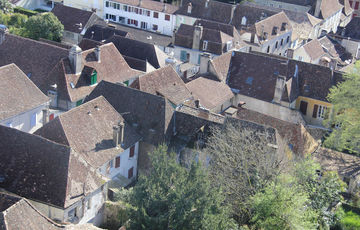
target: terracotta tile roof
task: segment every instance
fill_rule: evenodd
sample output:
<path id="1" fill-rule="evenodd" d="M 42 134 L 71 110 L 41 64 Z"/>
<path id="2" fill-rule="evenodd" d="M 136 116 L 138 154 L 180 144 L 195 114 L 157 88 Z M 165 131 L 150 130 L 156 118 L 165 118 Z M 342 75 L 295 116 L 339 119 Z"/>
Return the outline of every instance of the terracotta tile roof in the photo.
<path id="1" fill-rule="evenodd" d="M 128 87 L 104 81 L 101 81 L 95 88 L 85 101 L 88 101 L 102 95 L 115 108 L 118 113 L 122 114 L 123 118 L 130 124 L 137 127 L 136 131 L 142 136 L 144 141 L 153 144 L 157 144 L 162 142 L 172 134 L 172 126 L 171 121 L 173 113 L 173 108 L 165 98 L 144 92 Z"/>
<path id="2" fill-rule="evenodd" d="M 0 150 L 0 159 L 0 175 L 4 176 L 5 180 L 0 183 L 0 187 L 8 191 L 32 200 L 44 202 L 62 208 L 66 208 L 78 201 L 88 194 L 93 192 L 102 185 L 101 179 L 93 168 L 77 153 L 69 147 L 59 144 L 53 142 L 38 136 L 0 125 Z"/>
<path id="3" fill-rule="evenodd" d="M 235 52 L 231 60 L 231 64 L 227 82 L 231 89 L 236 89 L 240 94 L 252 97 L 269 102 L 273 101 L 276 83 L 278 75 L 287 76 L 287 59 L 285 58 L 265 56 L 259 54 Z"/>
<path id="4" fill-rule="evenodd" d="M 342 46 L 337 46 L 338 50 L 336 48 L 334 44 L 336 42 L 331 41 L 327 36 L 321 37 L 323 38 L 318 39 L 323 48 L 325 49 L 326 53 L 330 54 L 332 58 L 336 59 L 340 57 L 345 51 L 344 47 L 343 50 L 339 50 L 339 48 Z"/>
<path id="5" fill-rule="evenodd" d="M 313 40 L 309 42 L 304 45 L 303 46 L 304 49 L 307 54 L 308 54 L 312 61 L 316 60 L 321 57 L 325 55 L 326 54 L 323 48 L 322 47 L 321 43 L 316 39 Z"/>
<path id="6" fill-rule="evenodd" d="M 101 19 L 93 12 L 84 10 L 67 6 L 66 6 L 62 4 L 55 4 L 55 5 L 51 12 L 55 15 L 64 26 L 64 31 L 69 31 L 75 33 L 81 33 L 83 29 L 89 26 L 89 23 L 94 23 L 89 19 L 93 18 L 91 17 Z"/>
<path id="7" fill-rule="evenodd" d="M 263 33 L 267 33 L 267 39 L 265 40 L 270 40 L 274 38 L 291 30 L 292 30 L 292 27 L 289 19 L 283 11 L 279 13 L 278 13 L 256 23 L 255 24 L 256 35 L 260 38 L 264 37 L 263 36 Z M 284 29 L 282 28 L 283 23 L 286 23 L 286 28 Z M 277 29 L 277 33 L 273 33 L 275 29 Z M 262 40 L 259 42 L 261 42 L 265 41 L 263 39 L 259 39 Z"/>
<path id="8" fill-rule="evenodd" d="M 244 108 L 240 108 L 237 113 L 237 118 L 257 123 L 265 126 L 269 126 L 277 130 L 282 139 L 287 142 L 289 147 L 292 151 L 298 155 L 303 156 L 314 151 L 318 144 L 312 136 L 308 133 L 306 129 L 302 124 L 289 122 L 272 117 L 271 116 L 254 111 Z"/>
<path id="9" fill-rule="evenodd" d="M 230 66 L 232 56 L 232 52 L 228 52 L 220 56 L 216 57 L 210 61 L 210 64 L 213 68 L 217 77 L 218 77 L 220 81 L 224 82 L 226 81 Z"/>
<path id="10" fill-rule="evenodd" d="M 124 121 L 123 117 L 108 103 L 104 97 L 101 96 L 62 114 L 39 129 L 34 133 L 36 134 L 53 141 L 70 147 L 80 154 L 89 164 L 96 168 L 100 168 L 104 164 L 112 159 L 117 155 L 127 149 L 136 144 L 141 138 L 133 129 L 129 124 L 125 122 L 124 137 L 124 144 L 120 147 L 115 147 L 112 139 L 113 137 L 113 127 L 121 121 Z"/>
<path id="11" fill-rule="evenodd" d="M 159 1 L 145 0 L 112 0 L 123 4 L 131 5 L 133 6 L 147 9 L 160 12 L 164 12 L 170 14 L 174 14 L 178 9 L 178 7 L 177 6 L 165 3 L 157 2 Z"/>
<path id="12" fill-rule="evenodd" d="M 0 67 L 0 121 L 20 114 L 33 109 L 50 101 L 50 99 L 40 91 L 32 81 L 14 64 L 10 64 L 2 67 Z"/>
<path id="13" fill-rule="evenodd" d="M 47 94 L 47 91 L 50 84 L 46 81 L 46 77 L 49 73 L 62 58 L 68 57 L 69 51 L 60 47 L 52 45 L 46 43 L 9 34 L 5 34 L 5 40 L 0 46 L 0 66 L 2 66 L 13 63 L 17 65 L 26 75 L 31 74 L 31 79 L 34 83 L 43 93 Z M 41 86 L 45 86 L 44 88 Z"/>
<path id="14" fill-rule="evenodd" d="M 200 105 L 210 110 L 214 109 L 219 106 L 220 106 L 234 97 L 234 95 L 229 87 L 224 83 L 218 81 L 214 81 L 203 77 L 200 77 L 186 84 L 189 90 L 191 91 L 195 98 L 200 100 Z"/>
<path id="15" fill-rule="evenodd" d="M 140 77 L 137 81 L 137 87 L 134 87 L 142 91 L 155 95 L 163 96 L 164 97 L 171 101 L 174 105 L 178 105 L 184 103 L 189 100 L 193 97 L 189 89 L 188 89 L 183 81 L 171 65 L 167 65 L 167 66 L 151 72 Z"/>
<path id="16" fill-rule="evenodd" d="M 49 85 L 57 84 L 58 98 L 75 102 L 82 99 L 92 91 L 94 87 L 90 85 L 90 76 L 95 69 L 97 73 L 97 82 L 104 80 L 116 83 L 119 82 L 124 82 L 130 79 L 135 78 L 143 72 L 131 69 L 125 60 L 112 43 L 111 43 L 100 46 L 100 62 L 98 62 L 95 53 L 95 49 L 91 49 L 82 51 L 82 74 L 76 75 L 72 69 L 69 58 L 61 60 L 49 74 L 47 77 L 47 81 Z M 75 86 L 71 87 L 71 82 Z"/>
<path id="17" fill-rule="evenodd" d="M 228 24 L 231 21 L 232 9 L 236 5 L 233 5 L 213 0 L 209 0 L 208 2 L 208 6 L 206 7 L 205 5 L 207 1 L 208 0 L 183 0 L 183 4 L 176 13 L 177 14 L 200 19 L 205 19 Z M 192 8 L 191 13 L 188 13 L 188 4 L 190 4 L 191 2 Z"/>
<path id="18" fill-rule="evenodd" d="M 97 41 L 102 42 L 110 38 L 115 35 L 123 37 L 131 37 L 131 35 L 129 32 L 114 28 L 109 26 L 97 25 L 93 25 L 87 29 L 83 37 L 84 38 L 85 38 Z"/>

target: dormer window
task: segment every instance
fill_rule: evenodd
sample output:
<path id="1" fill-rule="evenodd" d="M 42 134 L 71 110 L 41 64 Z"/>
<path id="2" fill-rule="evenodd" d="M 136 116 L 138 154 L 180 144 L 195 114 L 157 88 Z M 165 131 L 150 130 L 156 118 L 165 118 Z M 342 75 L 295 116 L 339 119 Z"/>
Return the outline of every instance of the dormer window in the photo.
<path id="1" fill-rule="evenodd" d="M 97 83 L 97 72 L 98 71 L 94 70 L 91 75 L 90 80 L 90 85 L 93 85 Z"/>
<path id="2" fill-rule="evenodd" d="M 286 22 L 282 23 L 281 30 L 281 31 L 285 31 L 287 28 L 287 24 Z"/>
<path id="3" fill-rule="evenodd" d="M 232 41 L 228 41 L 226 45 L 227 45 L 227 51 L 229 51 L 232 47 L 232 43 L 233 45 Z"/>
<path id="4" fill-rule="evenodd" d="M 273 28 L 272 35 L 277 35 L 278 33 L 278 27 L 274 26 Z"/>

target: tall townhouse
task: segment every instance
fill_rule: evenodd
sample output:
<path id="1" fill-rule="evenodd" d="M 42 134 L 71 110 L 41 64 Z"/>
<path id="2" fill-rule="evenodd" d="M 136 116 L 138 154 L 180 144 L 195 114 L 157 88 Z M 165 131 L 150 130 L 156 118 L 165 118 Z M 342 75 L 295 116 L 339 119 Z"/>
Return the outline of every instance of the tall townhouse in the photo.
<path id="1" fill-rule="evenodd" d="M 176 6 L 169 4 L 154 1 L 150 0 L 115 0 L 111 1 L 104 1 L 104 19 L 114 22 L 134 27 L 141 29 L 159 33 L 170 36 L 172 36 L 175 27 L 176 17 L 175 12 L 179 9 Z"/>

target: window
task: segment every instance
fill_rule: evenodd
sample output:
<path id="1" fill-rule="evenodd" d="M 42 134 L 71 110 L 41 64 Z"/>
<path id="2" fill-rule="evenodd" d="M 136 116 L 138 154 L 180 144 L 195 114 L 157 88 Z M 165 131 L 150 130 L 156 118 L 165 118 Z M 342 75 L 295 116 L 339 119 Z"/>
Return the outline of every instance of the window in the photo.
<path id="1" fill-rule="evenodd" d="M 300 104 L 300 112 L 304 115 L 306 115 L 307 111 L 307 109 L 308 103 L 305 101 L 301 101 Z"/>
<path id="2" fill-rule="evenodd" d="M 94 70 L 90 78 L 90 84 L 93 85 L 97 83 L 97 72 L 98 71 Z"/>
<path id="3" fill-rule="evenodd" d="M 123 7 L 124 12 L 125 11 L 129 10 L 128 9 L 128 8 L 125 4 Z"/>
<path id="4" fill-rule="evenodd" d="M 280 44 L 282 47 L 283 43 L 283 39 L 282 38 Z"/>
<path id="5" fill-rule="evenodd" d="M 7 122 L 6 125 L 8 127 L 12 127 L 12 122 Z"/>
<path id="6" fill-rule="evenodd" d="M 243 16 L 241 21 L 241 25 L 246 25 L 247 24 L 247 20 L 245 16 Z"/>
<path id="7" fill-rule="evenodd" d="M 143 29 L 147 29 L 147 23 L 145 22 L 141 22 L 141 28 Z"/>
<path id="8" fill-rule="evenodd" d="M 130 149 L 129 158 L 130 158 L 134 157 L 135 153 L 135 146 L 132 146 Z"/>
<path id="9" fill-rule="evenodd" d="M 36 126 L 37 120 L 37 115 L 38 114 L 34 113 L 31 115 L 30 122 L 30 126 L 31 128 L 35 126 Z"/>
<path id="10" fill-rule="evenodd" d="M 279 48 L 278 47 L 278 40 L 275 44 L 275 49 Z"/>
<path id="11" fill-rule="evenodd" d="M 158 18 L 158 12 L 154 12 L 153 15 L 154 18 Z"/>
<path id="12" fill-rule="evenodd" d="M 139 9 L 138 8 L 134 8 L 134 11 L 137 15 L 139 13 Z"/>
<path id="13" fill-rule="evenodd" d="M 187 60 L 187 52 L 183 50 L 180 52 L 180 59 L 182 62 L 186 62 Z"/>
<path id="14" fill-rule="evenodd" d="M 105 19 L 109 19 L 109 14 L 106 14 L 105 17 Z"/>
<path id="15" fill-rule="evenodd" d="M 204 40 L 203 43 L 203 50 L 207 50 L 208 46 L 208 41 Z"/>
<path id="16" fill-rule="evenodd" d="M 267 48 L 267 52 L 268 54 L 270 50 L 270 46 L 268 46 Z"/>
<path id="17" fill-rule="evenodd" d="M 129 179 L 133 177 L 133 173 L 134 167 L 133 167 L 129 169 L 128 172 L 128 177 Z"/>
<path id="18" fill-rule="evenodd" d="M 359 2 L 355 2 L 355 4 L 354 9 L 357 10 L 359 9 Z"/>
<path id="19" fill-rule="evenodd" d="M 232 47 L 232 41 L 228 41 L 227 44 L 227 51 L 229 51 Z"/>
<path id="20" fill-rule="evenodd" d="M 152 30 L 157 31 L 158 29 L 158 25 L 154 24 L 153 25 Z"/>
<path id="21" fill-rule="evenodd" d="M 124 23 L 125 23 L 125 18 L 120 16 L 119 17 L 119 22 Z"/>
<path id="22" fill-rule="evenodd" d="M 82 99 L 78 100 L 76 103 L 76 107 L 81 105 L 82 103 Z"/>
<path id="23" fill-rule="evenodd" d="M 148 10 L 143 10 L 143 13 L 141 14 L 148 16 L 150 16 L 150 11 Z"/>
<path id="24" fill-rule="evenodd" d="M 165 16 L 165 20 L 170 21 L 170 15 L 166 14 Z"/>
<path id="25" fill-rule="evenodd" d="M 288 36 L 286 42 L 287 44 L 290 40 L 290 36 Z"/>
<path id="26" fill-rule="evenodd" d="M 313 114 L 312 118 L 313 117 L 314 118 L 318 118 L 322 119 L 324 118 L 326 113 L 327 107 L 320 105 L 314 105 Z"/>
<path id="27" fill-rule="evenodd" d="M 120 166 L 120 156 L 117 156 L 115 159 L 115 168 L 119 168 Z"/>
<path id="28" fill-rule="evenodd" d="M 110 2 L 106 1 L 106 7 L 109 7 L 109 3 Z"/>

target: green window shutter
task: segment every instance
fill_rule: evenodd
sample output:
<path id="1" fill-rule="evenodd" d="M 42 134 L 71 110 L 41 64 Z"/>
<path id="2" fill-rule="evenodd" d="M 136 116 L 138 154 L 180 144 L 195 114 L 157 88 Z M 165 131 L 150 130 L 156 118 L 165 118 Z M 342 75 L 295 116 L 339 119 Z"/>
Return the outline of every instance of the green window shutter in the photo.
<path id="1" fill-rule="evenodd" d="M 123 83 L 127 86 L 129 86 L 129 80 L 128 80 Z"/>
<path id="2" fill-rule="evenodd" d="M 180 60 L 184 62 L 187 61 L 187 52 L 183 50 L 182 49 L 180 56 Z"/>
<path id="3" fill-rule="evenodd" d="M 76 102 L 76 106 L 80 106 L 82 103 L 82 99 L 81 99 Z"/>
<path id="4" fill-rule="evenodd" d="M 98 83 L 97 82 L 97 74 L 96 70 L 94 70 L 91 76 L 91 85 Z"/>

